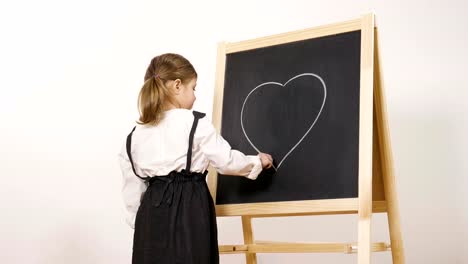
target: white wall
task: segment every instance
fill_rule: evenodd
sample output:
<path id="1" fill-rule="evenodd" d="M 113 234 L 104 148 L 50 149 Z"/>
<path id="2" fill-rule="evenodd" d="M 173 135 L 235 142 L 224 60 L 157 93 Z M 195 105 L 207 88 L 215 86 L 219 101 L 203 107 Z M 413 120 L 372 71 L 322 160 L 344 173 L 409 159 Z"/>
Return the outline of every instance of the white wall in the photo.
<path id="1" fill-rule="evenodd" d="M 166 52 L 178 52 L 191 60 L 199 73 L 196 109 L 211 114 L 217 42 L 243 40 L 351 19 L 372 11 L 376 14 L 380 33 L 381 53 L 394 155 L 407 264 L 468 263 L 466 242 L 468 226 L 467 190 L 467 105 L 468 63 L 467 4 L 463 1 L 305 1 L 117 1 L 25 1 L 0 3 L 0 174 L 1 178 L 0 263 L 130 263 L 132 232 L 123 221 L 123 206 L 120 194 L 121 178 L 116 156 L 137 115 L 136 98 L 148 63 L 153 56 Z M 357 216 L 325 216 L 266 219 L 255 219 L 254 224 L 256 239 L 296 241 L 355 241 L 357 237 Z M 259 254 L 259 263 L 356 263 L 356 255 L 334 254 Z M 219 243 L 238 243 L 242 241 L 239 218 L 219 218 Z M 373 241 L 388 241 L 388 233 L 384 214 L 373 217 Z M 222 255 L 222 264 L 244 263 L 244 256 Z M 390 253 L 373 253 L 374 263 L 391 263 Z"/>

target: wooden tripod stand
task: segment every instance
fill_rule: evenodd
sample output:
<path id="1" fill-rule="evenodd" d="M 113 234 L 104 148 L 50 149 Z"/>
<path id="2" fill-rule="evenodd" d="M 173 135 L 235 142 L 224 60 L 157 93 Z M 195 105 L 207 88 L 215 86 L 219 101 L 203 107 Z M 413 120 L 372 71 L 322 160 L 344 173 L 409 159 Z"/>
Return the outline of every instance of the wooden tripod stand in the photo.
<path id="1" fill-rule="evenodd" d="M 299 252 L 310 253 L 325 252 L 358 253 L 358 264 L 369 264 L 371 257 L 371 252 L 382 251 L 391 251 L 394 264 L 405 264 L 397 196 L 389 131 L 380 65 L 377 31 L 373 14 L 367 14 L 358 19 L 343 22 L 314 28 L 234 43 L 220 43 L 218 47 L 216 85 L 213 114 L 213 122 L 220 133 L 226 56 L 231 53 L 326 36 L 352 31 L 361 30 L 361 56 L 359 118 L 359 170 L 358 197 L 354 198 L 272 202 L 216 205 L 217 216 L 241 216 L 244 239 L 244 245 L 219 245 L 220 254 L 246 254 L 246 264 L 253 264 L 257 263 L 256 253 L 295 253 Z M 290 243 L 259 241 L 254 241 L 251 218 L 266 217 L 315 215 L 331 215 L 345 214 L 358 214 L 358 241 L 354 243 Z M 381 242 L 377 243 L 371 243 L 371 219 L 373 213 L 386 213 L 388 218 L 390 239 L 390 243 Z M 209 177 L 209 183 L 210 191 L 215 201 L 218 180 L 217 175 L 212 168 Z"/>

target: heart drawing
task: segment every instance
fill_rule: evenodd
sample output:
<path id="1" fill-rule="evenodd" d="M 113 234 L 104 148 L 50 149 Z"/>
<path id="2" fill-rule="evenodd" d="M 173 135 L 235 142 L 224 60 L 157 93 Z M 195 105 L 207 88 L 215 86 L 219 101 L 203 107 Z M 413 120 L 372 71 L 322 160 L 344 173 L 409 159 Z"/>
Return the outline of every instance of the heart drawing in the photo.
<path id="1" fill-rule="evenodd" d="M 251 94 L 257 90 L 267 85 L 276 85 L 284 88 L 288 88 L 287 85 L 292 81 L 298 78 L 306 76 L 311 76 L 317 78 L 321 83 L 323 87 L 324 95 L 322 104 L 320 109 L 317 115 L 308 129 L 305 133 L 297 142 L 284 156 L 279 163 L 277 167 L 273 166 L 276 171 L 280 168 L 283 163 L 287 158 L 301 143 L 304 139 L 309 133 L 315 125 L 322 112 L 324 106 L 326 101 L 327 94 L 327 90 L 326 85 L 323 79 L 319 75 L 312 73 L 303 73 L 293 77 L 283 84 L 276 82 L 266 82 L 259 85 L 254 88 L 246 97 L 243 103 L 240 115 L 241 127 L 244 134 L 250 145 L 259 153 L 261 152 L 250 139 L 245 130 L 243 121 L 244 111 L 245 106 Z"/>

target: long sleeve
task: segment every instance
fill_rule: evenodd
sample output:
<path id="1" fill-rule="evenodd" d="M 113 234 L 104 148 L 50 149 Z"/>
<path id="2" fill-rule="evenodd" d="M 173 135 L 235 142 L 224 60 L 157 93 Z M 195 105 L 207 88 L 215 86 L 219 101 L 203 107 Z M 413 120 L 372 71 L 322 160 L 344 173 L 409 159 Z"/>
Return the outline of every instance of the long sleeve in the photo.
<path id="1" fill-rule="evenodd" d="M 260 158 L 256 155 L 246 155 L 239 151 L 232 149 L 230 145 L 222 136 L 218 134 L 211 121 L 206 118 L 202 118 L 199 122 L 199 127 L 197 130 L 196 137 L 199 143 L 201 150 L 205 156 L 210 162 L 211 164 L 219 173 L 229 175 L 235 175 L 244 176 L 250 179 L 255 180 L 262 171 L 262 166 Z"/>
<path id="2" fill-rule="evenodd" d="M 136 176 L 133 171 L 132 167 L 125 150 L 125 145 L 124 145 L 121 152 L 118 155 L 118 159 L 123 177 L 122 194 L 123 201 L 126 209 L 126 217 L 125 219 L 128 225 L 133 229 L 134 229 L 136 214 L 140 205 L 141 196 L 146 190 L 146 186 L 145 182 Z"/>

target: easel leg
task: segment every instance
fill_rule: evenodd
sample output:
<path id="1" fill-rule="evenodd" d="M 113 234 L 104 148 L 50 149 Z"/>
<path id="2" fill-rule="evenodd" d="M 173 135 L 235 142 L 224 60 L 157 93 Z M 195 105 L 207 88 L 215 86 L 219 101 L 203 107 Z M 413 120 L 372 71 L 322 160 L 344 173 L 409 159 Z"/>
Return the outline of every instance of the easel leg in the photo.
<path id="1" fill-rule="evenodd" d="M 242 216 L 242 223 L 244 240 L 244 244 L 253 244 L 254 242 L 252 226 L 252 221 L 251 223 L 252 218 L 248 216 Z M 256 253 L 246 253 L 246 263 L 249 264 L 257 264 Z"/>
<path id="2" fill-rule="evenodd" d="M 375 30 L 375 63 L 374 80 L 375 106 L 377 118 L 377 128 L 379 140 L 382 163 L 382 175 L 383 179 L 385 196 L 387 203 L 387 212 L 391 245 L 393 264 L 403 264 L 405 263 L 400 223 L 399 218 L 400 220 L 393 167 L 393 160 L 391 148 L 385 101 L 383 90 L 383 86 L 382 77 L 380 71 L 380 57 L 379 59 L 377 28 Z"/>
<path id="3" fill-rule="evenodd" d="M 373 14 L 363 16 L 361 30 L 361 58 L 360 103 L 359 138 L 359 176 L 358 195 L 359 199 L 358 214 L 358 264 L 369 264 L 371 257 L 371 228 L 372 206 L 372 162 L 373 155 L 372 151 L 373 143 L 373 94 L 374 46 L 374 18 Z"/>
<path id="4" fill-rule="evenodd" d="M 371 221 L 370 216 L 368 217 L 360 217 L 359 221 L 358 234 L 358 263 L 361 264 L 370 264 L 371 254 Z"/>

